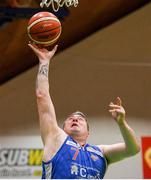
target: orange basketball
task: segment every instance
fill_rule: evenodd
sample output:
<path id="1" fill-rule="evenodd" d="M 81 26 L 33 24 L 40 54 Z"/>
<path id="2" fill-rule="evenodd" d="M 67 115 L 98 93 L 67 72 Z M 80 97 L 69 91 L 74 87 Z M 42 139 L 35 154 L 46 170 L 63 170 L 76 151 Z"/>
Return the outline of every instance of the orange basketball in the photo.
<path id="1" fill-rule="evenodd" d="M 31 17 L 28 23 L 28 25 L 27 29 L 29 38 L 35 43 L 39 45 L 46 46 L 52 45 L 53 44 L 57 41 L 60 36 L 62 28 L 61 29 L 61 24 L 58 18 L 53 14 L 49 12 L 39 12 Z"/>

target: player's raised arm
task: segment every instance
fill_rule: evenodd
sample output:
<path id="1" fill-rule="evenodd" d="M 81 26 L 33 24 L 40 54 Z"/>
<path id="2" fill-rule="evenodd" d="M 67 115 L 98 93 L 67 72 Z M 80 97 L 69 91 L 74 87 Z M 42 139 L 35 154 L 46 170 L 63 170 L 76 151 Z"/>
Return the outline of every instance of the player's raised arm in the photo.
<path id="1" fill-rule="evenodd" d="M 124 143 L 119 143 L 111 145 L 100 145 L 100 148 L 103 149 L 105 155 L 109 164 L 123 159 L 127 157 L 128 157 L 132 156 L 136 154 L 140 151 L 140 147 L 134 131 L 128 124 L 125 119 L 125 111 L 122 105 L 122 102 L 120 98 L 119 97 L 115 100 L 117 101 L 114 103 L 111 102 L 109 105 L 110 109 L 109 111 L 117 123 L 119 127 L 124 140 Z"/>
<path id="2" fill-rule="evenodd" d="M 48 71 L 49 73 L 49 64 L 51 60 L 57 49 L 57 45 L 50 51 L 44 48 L 39 48 L 35 45 L 29 44 L 29 46 L 34 52 L 37 56 L 39 60 L 39 68 L 36 83 L 36 93 L 38 109 L 40 123 L 40 127 L 42 139 L 44 144 L 45 145 L 50 142 L 51 143 L 56 135 L 58 133 L 63 131 L 58 127 L 58 125 L 56 119 L 55 109 L 54 108 L 49 92 Z"/>

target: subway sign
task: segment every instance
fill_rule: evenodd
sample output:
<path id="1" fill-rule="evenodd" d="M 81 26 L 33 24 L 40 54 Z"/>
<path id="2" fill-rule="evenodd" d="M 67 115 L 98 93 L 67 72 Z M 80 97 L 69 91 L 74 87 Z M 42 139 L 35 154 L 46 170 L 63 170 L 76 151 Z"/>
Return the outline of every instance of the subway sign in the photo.
<path id="1" fill-rule="evenodd" d="M 25 178 L 33 178 L 31 177 L 37 178 L 41 177 L 41 166 L 43 151 L 42 149 L 38 149 L 30 148 L 29 149 L 23 148 L 22 149 L 18 148 L 4 148 L 0 149 L 0 177 L 3 178 L 18 178 L 16 177 Z"/>

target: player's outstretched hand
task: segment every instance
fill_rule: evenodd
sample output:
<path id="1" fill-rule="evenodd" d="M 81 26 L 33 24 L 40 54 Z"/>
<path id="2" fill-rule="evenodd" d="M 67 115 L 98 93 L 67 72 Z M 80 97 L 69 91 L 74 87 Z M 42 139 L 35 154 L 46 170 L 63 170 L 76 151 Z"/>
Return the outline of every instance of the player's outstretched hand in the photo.
<path id="1" fill-rule="evenodd" d="M 120 98 L 118 97 L 117 96 L 115 103 L 111 102 L 109 105 L 109 109 L 110 107 L 109 111 L 114 119 L 118 122 L 116 123 L 120 123 L 124 121 L 125 119 L 125 111 L 122 105 L 122 102 Z"/>
<path id="2" fill-rule="evenodd" d="M 57 50 L 58 45 L 55 45 L 54 48 L 50 51 L 45 48 L 41 47 L 43 48 L 41 48 L 38 46 L 34 44 L 30 43 L 27 45 L 31 48 L 38 58 L 40 62 L 44 62 L 52 60 L 51 59 L 54 55 Z"/>

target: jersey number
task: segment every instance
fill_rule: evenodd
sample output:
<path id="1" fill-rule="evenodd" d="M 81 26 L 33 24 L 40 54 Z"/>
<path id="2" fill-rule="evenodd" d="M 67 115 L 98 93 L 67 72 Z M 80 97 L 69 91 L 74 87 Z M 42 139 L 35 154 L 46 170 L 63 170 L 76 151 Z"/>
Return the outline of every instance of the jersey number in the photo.
<path id="1" fill-rule="evenodd" d="M 75 151 L 75 152 L 72 159 L 75 160 L 76 160 L 77 157 L 79 153 L 79 149 L 75 148 L 70 148 Z"/>

